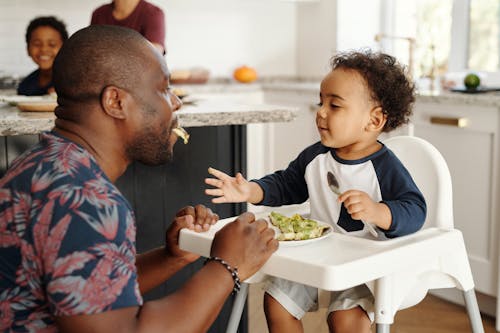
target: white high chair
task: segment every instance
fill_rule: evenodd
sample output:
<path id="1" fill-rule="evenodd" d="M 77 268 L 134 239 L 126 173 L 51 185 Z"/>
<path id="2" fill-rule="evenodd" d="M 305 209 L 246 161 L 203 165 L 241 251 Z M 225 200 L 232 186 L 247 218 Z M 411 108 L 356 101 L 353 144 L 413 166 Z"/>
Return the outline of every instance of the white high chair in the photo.
<path id="1" fill-rule="evenodd" d="M 385 140 L 384 144 L 391 149 L 402 162 L 411 174 L 415 182 L 423 194 L 427 204 L 427 216 L 423 229 L 436 228 L 450 231 L 449 243 L 444 241 L 431 250 L 435 253 L 434 260 L 424 263 L 415 263 L 411 270 L 403 271 L 396 271 L 392 274 L 378 279 L 368 284 L 375 296 L 377 332 L 389 332 L 389 327 L 397 310 L 407 308 L 420 302 L 430 289 L 447 288 L 457 288 L 463 291 L 466 306 L 470 321 L 472 332 L 477 333 L 484 331 L 475 294 L 473 279 L 462 235 L 458 230 L 454 229 L 451 176 L 445 160 L 438 150 L 428 142 L 420 138 L 411 136 L 397 136 Z M 425 231 L 421 230 L 417 234 Z"/>
<path id="2" fill-rule="evenodd" d="M 407 136 L 399 136 L 388 139 L 384 142 L 399 158 L 407 168 L 426 199 L 427 207 L 427 216 L 423 229 L 413 234 L 385 241 L 377 241 L 333 233 L 324 239 L 302 247 L 284 247 L 275 252 L 259 272 L 242 284 L 242 288 L 235 300 L 226 333 L 236 332 L 248 291 L 248 283 L 260 282 L 267 276 L 274 276 L 332 291 L 347 289 L 363 283 L 367 284 L 375 298 L 375 320 L 377 333 L 389 333 L 396 311 L 416 304 L 422 300 L 429 289 L 444 288 L 457 288 L 463 291 L 467 310 L 473 333 L 484 333 L 483 327 L 474 290 L 474 284 L 462 234 L 459 230 L 454 229 L 453 220 L 451 177 L 445 160 L 435 147 L 423 139 Z M 210 230 L 204 233 L 198 233 L 185 229 L 181 231 L 179 242 L 181 248 L 206 256 L 210 256 L 210 246 L 216 231 L 235 219 L 229 218 L 221 221 Z"/>

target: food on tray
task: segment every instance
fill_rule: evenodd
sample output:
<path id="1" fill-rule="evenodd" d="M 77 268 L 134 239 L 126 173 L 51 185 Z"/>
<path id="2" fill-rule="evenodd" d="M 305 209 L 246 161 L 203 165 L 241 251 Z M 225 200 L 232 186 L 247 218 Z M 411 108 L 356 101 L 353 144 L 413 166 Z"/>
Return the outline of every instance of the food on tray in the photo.
<path id="1" fill-rule="evenodd" d="M 173 129 L 173 132 L 179 137 L 183 139 L 184 144 L 187 144 L 190 136 L 185 129 L 181 127 L 177 127 Z"/>
<path id="2" fill-rule="evenodd" d="M 298 214 L 294 214 L 291 218 L 276 212 L 271 212 L 269 217 L 272 224 L 280 229 L 281 233 L 277 237 L 278 240 L 283 241 L 304 240 L 318 238 L 331 228 L 327 225 L 321 224 L 314 220 L 305 218 Z"/>

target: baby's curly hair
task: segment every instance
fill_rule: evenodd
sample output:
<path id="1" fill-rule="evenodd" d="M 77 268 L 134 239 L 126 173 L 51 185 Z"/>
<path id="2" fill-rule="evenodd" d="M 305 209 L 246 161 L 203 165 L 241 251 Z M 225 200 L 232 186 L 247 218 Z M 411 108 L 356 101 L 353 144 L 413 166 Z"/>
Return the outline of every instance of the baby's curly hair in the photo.
<path id="1" fill-rule="evenodd" d="M 369 50 L 353 51 L 339 53 L 331 58 L 331 70 L 342 68 L 355 70 L 364 78 L 371 93 L 372 99 L 380 104 L 384 113 L 387 117 L 387 121 L 382 132 L 389 132 L 408 122 L 413 110 L 413 104 L 415 101 L 415 90 L 414 85 L 406 75 L 404 67 L 392 56 L 378 52 L 373 52 Z"/>

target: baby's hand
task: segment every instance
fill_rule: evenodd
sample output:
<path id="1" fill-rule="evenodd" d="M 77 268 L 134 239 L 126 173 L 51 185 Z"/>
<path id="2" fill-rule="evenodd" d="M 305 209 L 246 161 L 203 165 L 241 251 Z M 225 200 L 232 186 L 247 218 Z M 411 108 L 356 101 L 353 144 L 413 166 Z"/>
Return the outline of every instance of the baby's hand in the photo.
<path id="1" fill-rule="evenodd" d="M 348 190 L 341 194 L 338 198 L 339 202 L 343 203 L 347 211 L 353 219 L 358 220 L 369 221 L 373 224 L 377 220 L 379 216 L 378 207 L 379 203 L 375 202 L 369 197 L 367 193 L 357 190 Z"/>
<path id="2" fill-rule="evenodd" d="M 217 197 L 212 199 L 212 203 L 215 203 L 245 202 L 249 200 L 251 192 L 250 183 L 243 177 L 241 173 L 237 173 L 236 177 L 232 177 L 219 170 L 212 168 L 208 168 L 208 173 L 217 178 L 206 178 L 205 183 L 217 188 L 215 189 L 205 189 L 205 194 Z"/>

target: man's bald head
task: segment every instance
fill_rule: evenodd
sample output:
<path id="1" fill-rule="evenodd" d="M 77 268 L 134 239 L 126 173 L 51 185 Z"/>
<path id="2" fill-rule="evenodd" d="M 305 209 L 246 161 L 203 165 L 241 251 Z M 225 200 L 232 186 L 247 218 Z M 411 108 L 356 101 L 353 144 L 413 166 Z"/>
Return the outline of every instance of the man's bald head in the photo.
<path id="1" fill-rule="evenodd" d="M 98 101 L 103 88 L 112 85 L 125 89 L 132 92 L 136 85 L 135 81 L 146 69 L 149 57 L 145 51 L 151 45 L 139 33 L 133 30 L 121 27 L 101 25 L 92 25 L 77 32 L 66 41 L 55 59 L 53 69 L 53 81 L 60 104 L 69 101 L 87 102 L 93 99 Z"/>

